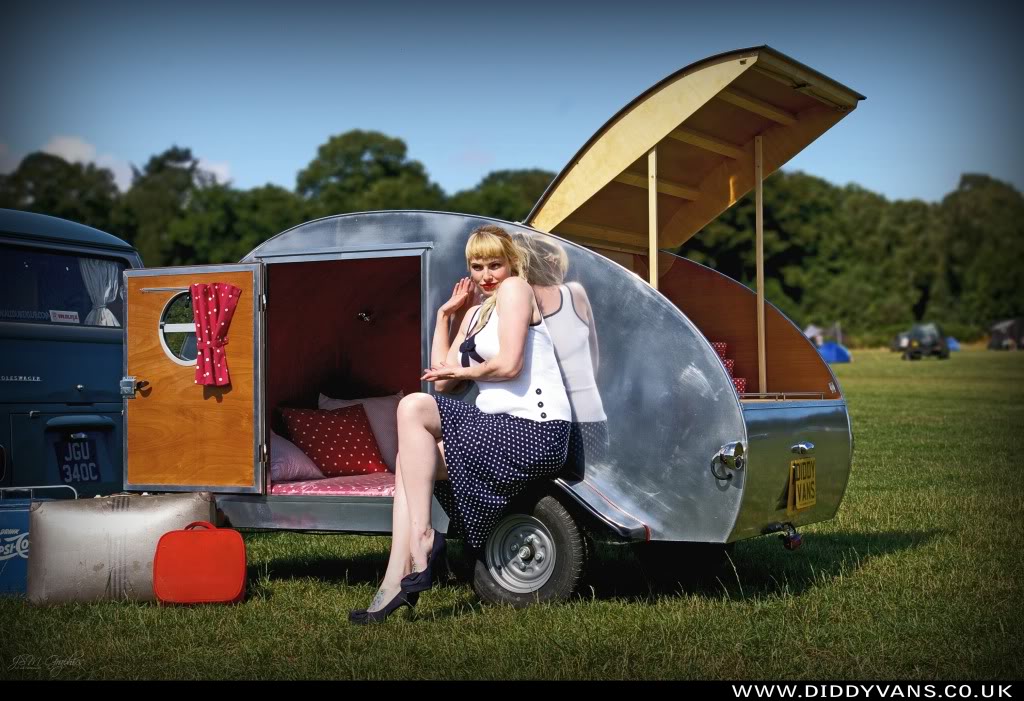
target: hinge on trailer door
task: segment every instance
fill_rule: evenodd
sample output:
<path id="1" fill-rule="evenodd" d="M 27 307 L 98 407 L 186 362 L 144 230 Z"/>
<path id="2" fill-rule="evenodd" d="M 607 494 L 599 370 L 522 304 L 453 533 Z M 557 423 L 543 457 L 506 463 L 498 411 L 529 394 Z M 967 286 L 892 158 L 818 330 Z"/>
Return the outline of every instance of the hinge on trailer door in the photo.
<path id="1" fill-rule="evenodd" d="M 267 444 L 260 444 L 259 452 L 260 460 L 261 464 L 265 466 L 268 462 L 269 458 L 269 453 Z"/>
<path id="2" fill-rule="evenodd" d="M 265 311 L 267 306 L 267 296 L 265 293 L 260 295 L 259 300 L 259 311 Z"/>

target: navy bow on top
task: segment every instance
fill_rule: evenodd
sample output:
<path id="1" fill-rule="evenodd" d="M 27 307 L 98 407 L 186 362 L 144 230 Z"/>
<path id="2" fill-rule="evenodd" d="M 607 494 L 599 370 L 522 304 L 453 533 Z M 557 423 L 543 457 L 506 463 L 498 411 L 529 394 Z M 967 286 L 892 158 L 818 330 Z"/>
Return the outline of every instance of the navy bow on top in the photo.
<path id="1" fill-rule="evenodd" d="M 479 363 L 483 363 L 484 359 L 480 356 L 476 350 L 475 334 L 465 339 L 459 349 L 461 354 L 461 365 L 464 367 L 469 367 L 471 358 Z"/>

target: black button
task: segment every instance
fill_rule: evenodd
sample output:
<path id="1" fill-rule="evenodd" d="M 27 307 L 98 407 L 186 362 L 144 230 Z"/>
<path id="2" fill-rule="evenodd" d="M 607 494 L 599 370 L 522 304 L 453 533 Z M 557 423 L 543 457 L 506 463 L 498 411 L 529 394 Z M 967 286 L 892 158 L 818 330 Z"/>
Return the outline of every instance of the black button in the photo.
<path id="1" fill-rule="evenodd" d="M 542 392 L 543 391 L 539 388 L 536 389 L 536 394 L 540 395 Z"/>
<path id="2" fill-rule="evenodd" d="M 543 408 L 544 404 L 543 402 L 538 402 L 538 406 L 539 408 Z"/>
<path id="3" fill-rule="evenodd" d="M 541 415 L 541 417 L 542 419 L 547 418 L 547 414 L 542 412 Z"/>

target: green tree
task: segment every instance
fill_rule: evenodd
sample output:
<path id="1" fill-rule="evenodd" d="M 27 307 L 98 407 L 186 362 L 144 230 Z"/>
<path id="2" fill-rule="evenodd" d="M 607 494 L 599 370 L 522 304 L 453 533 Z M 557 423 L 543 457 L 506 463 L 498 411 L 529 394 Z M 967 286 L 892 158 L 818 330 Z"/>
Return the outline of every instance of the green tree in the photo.
<path id="1" fill-rule="evenodd" d="M 319 147 L 317 155 L 297 176 L 297 191 L 310 203 L 310 213 L 315 217 L 372 209 L 441 209 L 444 203 L 444 194 L 440 187 L 430 181 L 423 165 L 417 161 L 408 159 L 406 145 L 401 139 L 393 138 L 376 131 L 353 130 L 333 137 Z"/>
<path id="2" fill-rule="evenodd" d="M 237 260 L 232 257 L 236 235 L 239 193 L 229 186 L 213 182 L 193 190 L 189 196 L 182 212 L 168 222 L 167 234 L 163 246 L 164 265 L 187 265 L 211 263 L 229 263 Z"/>
<path id="3" fill-rule="evenodd" d="M 239 260 L 266 240 L 311 218 L 306 211 L 306 203 L 296 193 L 274 185 L 268 184 L 260 187 L 241 192 L 236 205 L 237 216 L 235 244 L 229 260 Z"/>
<path id="4" fill-rule="evenodd" d="M 91 164 L 69 163 L 59 156 L 36 152 L 25 157 L 13 173 L 0 177 L 0 207 L 46 214 L 70 220 L 112 233 L 112 214 L 120 196 L 111 171 Z"/>
<path id="5" fill-rule="evenodd" d="M 494 171 L 483 178 L 474 188 L 457 192 L 449 200 L 447 206 L 450 211 L 494 217 L 508 221 L 523 221 L 556 175 L 548 171 L 538 169 Z"/>
<path id="6" fill-rule="evenodd" d="M 986 327 L 999 319 L 1024 315 L 1024 272 L 1020 264 L 1024 259 L 1024 197 L 1013 186 L 985 175 L 965 174 L 961 179 L 958 189 L 944 198 L 941 204 L 941 214 L 945 221 L 945 239 L 939 243 L 946 256 L 939 266 L 939 282 L 945 298 L 932 304 L 930 309 L 961 322 Z"/>
<path id="7" fill-rule="evenodd" d="M 304 221 L 303 208 L 305 202 L 296 194 L 272 184 L 245 191 L 236 190 L 227 185 L 212 182 L 195 189 L 189 198 L 182 216 L 172 221 L 169 226 L 167 264 L 182 265 L 237 262 L 265 240 Z"/>
<path id="8" fill-rule="evenodd" d="M 180 251 L 175 251 L 170 235 L 171 223 L 183 216 L 190 197 L 198 187 L 213 182 L 213 176 L 199 169 L 198 161 L 189 149 L 173 146 L 161 154 L 151 157 L 142 171 L 133 167 L 133 182 L 115 213 L 115 225 L 138 249 L 145 264 L 150 267 L 164 265 L 181 257 Z"/>

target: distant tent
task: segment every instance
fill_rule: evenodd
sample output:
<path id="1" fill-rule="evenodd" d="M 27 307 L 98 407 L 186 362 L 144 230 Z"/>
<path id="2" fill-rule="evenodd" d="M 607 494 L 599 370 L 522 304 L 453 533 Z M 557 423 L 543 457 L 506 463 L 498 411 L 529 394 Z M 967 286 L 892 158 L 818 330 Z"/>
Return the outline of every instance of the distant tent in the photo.
<path id="1" fill-rule="evenodd" d="M 988 347 L 991 350 L 1003 350 L 1020 349 L 1024 342 L 1024 318 L 1015 318 L 1001 321 L 991 326 L 990 331 L 991 338 Z"/>
<path id="2" fill-rule="evenodd" d="M 962 350 L 958 340 L 951 336 L 947 338 L 947 346 L 949 351 L 953 352 Z"/>
<path id="3" fill-rule="evenodd" d="M 823 359 L 830 363 L 847 363 L 852 362 L 852 356 L 849 350 L 843 345 L 830 341 L 822 344 L 818 349 Z"/>

